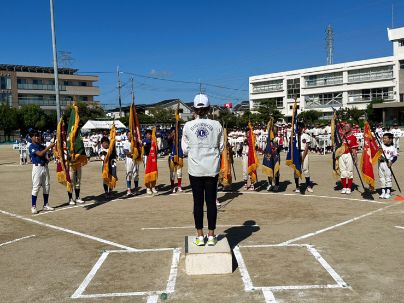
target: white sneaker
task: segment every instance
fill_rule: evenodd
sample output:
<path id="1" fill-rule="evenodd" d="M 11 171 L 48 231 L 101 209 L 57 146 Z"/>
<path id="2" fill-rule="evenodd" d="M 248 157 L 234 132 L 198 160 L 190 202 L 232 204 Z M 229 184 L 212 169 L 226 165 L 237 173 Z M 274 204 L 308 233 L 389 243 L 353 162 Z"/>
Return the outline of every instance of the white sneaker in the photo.
<path id="1" fill-rule="evenodd" d="M 347 188 L 343 188 L 341 191 L 341 194 L 346 194 L 347 192 Z"/>
<path id="2" fill-rule="evenodd" d="M 128 197 L 132 195 L 130 188 L 129 190 L 128 188 L 126 196 Z"/>
<path id="3" fill-rule="evenodd" d="M 153 193 L 151 189 L 149 188 L 148 187 L 146 192 L 148 195 L 152 195 Z"/>
<path id="4" fill-rule="evenodd" d="M 385 195 L 387 194 L 383 193 L 379 196 L 379 199 L 385 199 Z"/>
<path id="5" fill-rule="evenodd" d="M 151 189 L 153 194 L 157 194 L 158 192 L 154 187 Z"/>
<path id="6" fill-rule="evenodd" d="M 172 192 L 172 193 L 176 193 L 177 192 L 177 188 L 175 187 L 173 187 Z"/>
<path id="7" fill-rule="evenodd" d="M 351 194 L 351 189 L 349 188 L 346 189 L 346 194 L 349 194 L 347 195 Z"/>
<path id="8" fill-rule="evenodd" d="M 210 246 L 212 246 L 216 245 L 217 241 L 217 240 L 216 236 L 209 236 L 207 241 L 207 245 Z"/>
<path id="9" fill-rule="evenodd" d="M 195 237 L 194 242 L 195 245 L 200 246 L 204 246 L 205 244 L 205 238 L 202 236 L 198 236 L 200 237 Z"/>
<path id="10" fill-rule="evenodd" d="M 268 185 L 266 190 L 268 191 L 272 191 L 271 190 L 273 186 L 270 184 Z"/>
<path id="11" fill-rule="evenodd" d="M 77 199 L 76 197 L 76 203 L 82 204 L 85 203 L 79 196 Z"/>
<path id="12" fill-rule="evenodd" d="M 219 207 L 222 205 L 220 203 L 217 199 L 216 201 L 216 206 Z"/>
<path id="13" fill-rule="evenodd" d="M 43 208 L 44 211 L 53 211 L 54 209 L 55 208 L 48 206 L 50 205 L 44 205 Z"/>
<path id="14" fill-rule="evenodd" d="M 33 214 L 37 214 L 38 213 L 36 207 L 31 207 L 31 213 Z"/>
<path id="15" fill-rule="evenodd" d="M 183 192 L 183 189 L 180 187 L 178 187 L 177 190 L 179 192 Z"/>
<path id="16" fill-rule="evenodd" d="M 75 205 L 75 201 L 72 199 L 69 200 L 69 205 Z"/>
<path id="17" fill-rule="evenodd" d="M 392 196 L 388 193 L 387 193 L 384 195 L 384 199 L 390 199 L 391 197 Z"/>
<path id="18" fill-rule="evenodd" d="M 311 187 L 307 187 L 307 191 L 310 193 L 313 193 L 314 192 L 312 188 Z"/>
<path id="19" fill-rule="evenodd" d="M 295 193 L 300 193 L 300 189 L 296 188 L 298 189 L 295 189 Z"/>

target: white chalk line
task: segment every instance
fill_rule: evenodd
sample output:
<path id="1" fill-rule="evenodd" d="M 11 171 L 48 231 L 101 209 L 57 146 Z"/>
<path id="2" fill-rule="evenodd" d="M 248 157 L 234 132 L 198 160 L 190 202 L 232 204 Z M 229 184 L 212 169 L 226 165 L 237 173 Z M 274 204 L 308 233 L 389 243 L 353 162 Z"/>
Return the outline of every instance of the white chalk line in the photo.
<path id="1" fill-rule="evenodd" d="M 158 301 L 158 296 L 156 295 L 151 295 L 153 296 L 149 296 L 147 300 L 147 303 L 157 303 Z"/>
<path id="2" fill-rule="evenodd" d="M 402 226 L 394 226 L 399 229 L 404 229 L 404 227 Z"/>
<path id="3" fill-rule="evenodd" d="M 290 290 L 318 289 L 333 288 L 350 288 L 347 284 L 341 277 L 325 260 L 320 254 L 312 245 L 304 244 L 296 244 L 284 245 L 274 244 L 276 245 L 257 246 L 253 245 L 249 246 L 244 246 L 241 248 L 250 247 L 266 247 L 264 248 L 273 247 L 302 247 L 306 248 L 311 255 L 317 260 L 323 268 L 327 271 L 337 284 L 314 285 L 294 285 L 272 286 L 254 286 L 249 274 L 245 263 L 238 246 L 233 250 L 238 263 L 243 283 L 244 283 L 245 291 L 261 290 L 263 291 L 266 302 L 275 302 L 268 299 L 272 299 L 271 292 Z M 268 297 L 269 298 L 265 297 L 265 292 Z M 275 300 L 274 296 L 272 300 Z"/>
<path id="4" fill-rule="evenodd" d="M 173 293 L 175 290 L 176 281 L 178 273 L 178 266 L 181 252 L 179 248 L 164 248 L 160 249 L 149 249 L 133 251 L 123 250 L 117 250 L 105 251 L 101 256 L 80 285 L 71 297 L 71 298 L 75 299 L 82 298 L 92 298 L 113 297 L 136 296 L 148 296 L 147 302 L 157 302 L 158 298 L 157 294 L 168 293 L 166 294 Z M 166 289 L 163 291 L 143 291 L 127 292 L 113 293 L 91 294 L 83 294 L 84 292 L 95 276 L 97 272 L 101 267 L 110 253 L 138 253 L 154 251 L 167 251 L 169 250 L 173 252 L 172 262 L 169 275 L 167 282 Z"/>
<path id="5" fill-rule="evenodd" d="M 381 211 L 382 211 L 393 206 L 397 205 L 399 204 L 393 204 L 386 206 L 359 216 L 331 226 L 317 231 L 313 232 L 307 234 L 287 241 L 280 243 L 280 245 L 287 245 L 294 242 L 311 237 L 330 230 L 339 227 L 353 222 L 369 216 Z"/>
<path id="6" fill-rule="evenodd" d="M 160 230 L 179 229 L 195 229 L 195 226 L 193 226 L 189 225 L 191 226 L 186 226 L 168 227 L 151 227 L 141 228 L 141 230 Z M 226 227 L 259 227 L 259 225 L 216 225 L 217 228 Z"/>
<path id="7" fill-rule="evenodd" d="M 11 244 L 16 242 L 22 240 L 30 238 L 35 237 L 35 235 L 30 235 L 28 236 L 22 237 L 11 241 L 5 242 L 0 244 L 0 247 L 3 246 Z"/>
<path id="8" fill-rule="evenodd" d="M 266 303 L 276 303 L 276 300 L 272 291 L 268 290 L 263 290 L 263 293 L 265 300 Z"/>
<path id="9" fill-rule="evenodd" d="M 40 213 L 32 215 L 33 217 L 38 216 L 50 214 L 60 211 L 69 210 L 69 209 L 78 208 L 80 207 L 83 208 L 86 206 L 92 205 L 96 202 L 92 202 L 88 203 L 79 205 L 69 206 L 57 208 L 53 211 L 41 211 Z"/>
<path id="10" fill-rule="evenodd" d="M 252 281 L 245 263 L 241 253 L 240 250 L 239 246 L 236 246 L 233 250 L 235 258 L 236 258 L 244 286 L 244 290 L 247 292 L 253 291 L 254 289 Z"/>
<path id="11" fill-rule="evenodd" d="M 136 249 L 128 246 L 123 245 L 107 240 L 97 237 L 89 235 L 69 229 L 45 223 L 32 219 L 28 218 L 15 214 L 6 211 L 0 210 L 0 213 L 26 221 L 32 223 L 47 227 L 53 229 L 61 231 L 89 239 L 102 243 L 106 244 L 127 250 L 136 251 Z"/>

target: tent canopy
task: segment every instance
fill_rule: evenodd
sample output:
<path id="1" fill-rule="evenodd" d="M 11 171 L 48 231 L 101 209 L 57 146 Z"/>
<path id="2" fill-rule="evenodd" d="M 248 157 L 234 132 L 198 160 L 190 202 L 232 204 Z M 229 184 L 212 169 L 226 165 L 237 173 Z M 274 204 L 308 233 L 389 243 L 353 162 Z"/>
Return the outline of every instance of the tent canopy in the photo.
<path id="1" fill-rule="evenodd" d="M 126 128 L 126 127 L 122 122 L 118 120 L 112 121 L 104 121 L 92 120 L 88 120 L 84 126 L 82 127 L 82 131 L 85 131 L 97 129 L 111 129 L 113 123 L 114 123 L 116 128 L 118 129 L 122 128 Z"/>

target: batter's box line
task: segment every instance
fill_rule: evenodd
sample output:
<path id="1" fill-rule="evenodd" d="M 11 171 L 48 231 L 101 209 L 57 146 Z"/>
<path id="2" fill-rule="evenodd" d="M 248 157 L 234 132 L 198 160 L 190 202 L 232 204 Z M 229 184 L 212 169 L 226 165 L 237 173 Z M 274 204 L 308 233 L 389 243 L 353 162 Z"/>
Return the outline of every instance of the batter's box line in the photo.
<path id="1" fill-rule="evenodd" d="M 179 248 L 161 248 L 157 249 L 150 249 L 128 250 L 108 250 L 103 252 L 98 260 L 80 285 L 71 297 L 73 299 L 96 298 L 115 297 L 138 296 L 149 296 L 148 302 L 155 301 L 155 296 L 165 293 L 169 294 L 175 291 L 176 280 L 178 273 L 178 266 L 181 252 Z M 173 253 L 172 261 L 170 271 L 165 290 L 151 291 L 142 291 L 126 292 L 110 293 L 88 294 L 83 294 L 88 286 L 91 282 L 95 276 L 97 272 L 105 261 L 110 253 L 131 253 L 154 252 L 158 252 L 161 251 L 172 251 Z"/>
<path id="2" fill-rule="evenodd" d="M 308 252 L 314 256 L 314 257 L 329 274 L 334 280 L 337 284 L 329 284 L 319 285 L 315 284 L 311 285 L 295 285 L 273 286 L 254 286 L 246 265 L 240 250 L 240 246 L 237 246 L 233 249 L 239 268 L 244 286 L 245 291 L 250 292 L 248 291 L 261 290 L 264 292 L 291 290 L 323 289 L 330 288 L 350 288 L 346 282 L 342 278 L 329 264 L 313 246 L 308 244 L 276 244 L 272 245 L 251 245 L 241 246 L 243 248 L 258 248 L 281 247 L 302 247 L 306 248 Z"/>

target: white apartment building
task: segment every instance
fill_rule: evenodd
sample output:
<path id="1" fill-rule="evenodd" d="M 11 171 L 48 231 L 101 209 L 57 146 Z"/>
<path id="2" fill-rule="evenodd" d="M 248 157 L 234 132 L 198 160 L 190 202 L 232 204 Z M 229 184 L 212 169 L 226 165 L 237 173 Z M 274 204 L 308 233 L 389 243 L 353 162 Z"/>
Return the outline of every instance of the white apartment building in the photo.
<path id="1" fill-rule="evenodd" d="M 402 116 L 394 117 L 399 120 L 403 120 L 404 114 L 404 27 L 392 29 L 387 29 L 389 39 L 393 44 L 393 56 L 328 65 L 276 73 L 255 76 L 249 77 L 249 88 L 250 110 L 256 110 L 262 100 L 271 100 L 286 117 L 291 117 L 294 98 L 296 97 L 300 110 L 315 110 L 323 112 L 325 119 L 330 118 L 332 114 L 332 108 L 352 108 L 365 109 L 371 100 L 378 99 L 384 100 L 383 104 L 379 104 L 379 108 L 396 108 L 390 113 L 397 116 L 397 106 L 402 110 Z M 386 114 L 383 109 L 384 119 Z"/>

